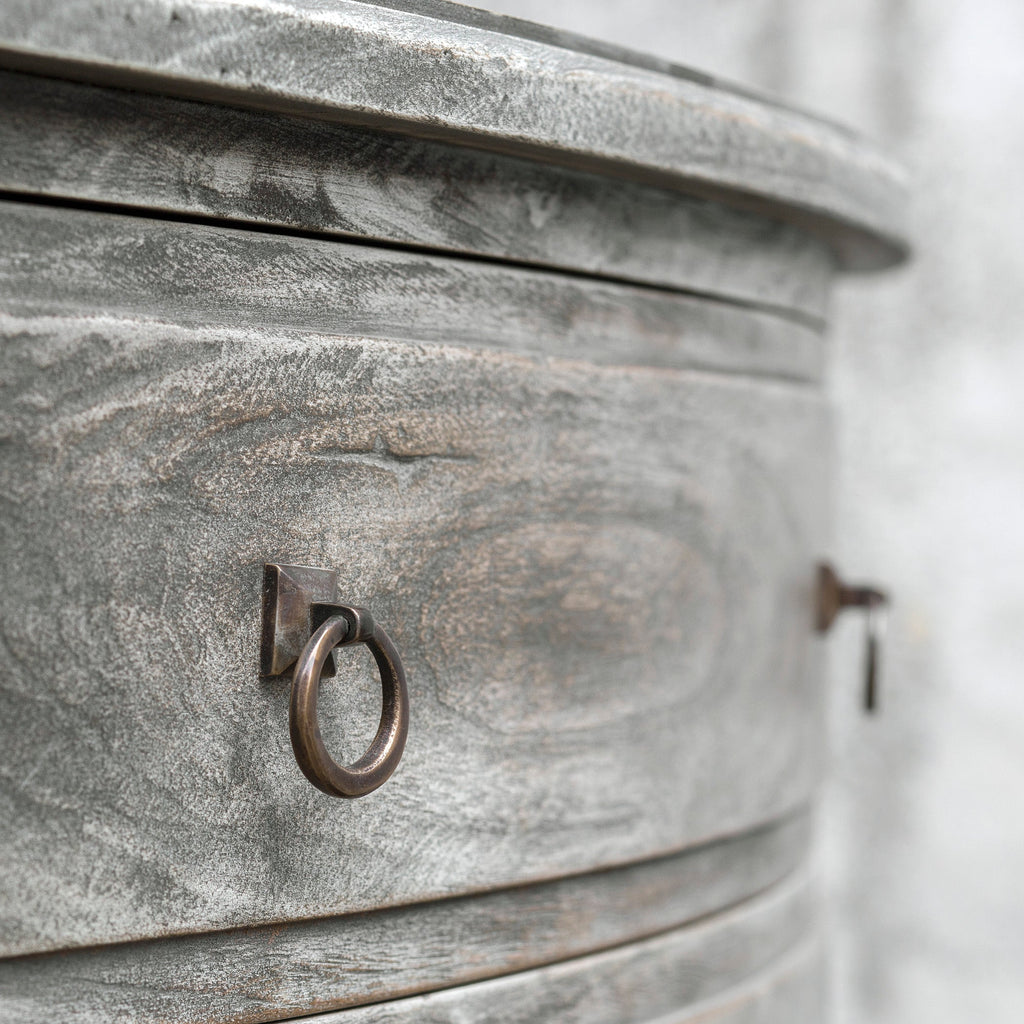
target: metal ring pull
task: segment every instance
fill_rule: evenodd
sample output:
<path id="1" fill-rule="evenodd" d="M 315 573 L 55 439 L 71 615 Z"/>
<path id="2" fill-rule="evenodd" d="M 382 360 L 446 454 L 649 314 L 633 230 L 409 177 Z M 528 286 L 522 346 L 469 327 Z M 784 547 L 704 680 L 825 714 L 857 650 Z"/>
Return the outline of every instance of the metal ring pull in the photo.
<path id="1" fill-rule="evenodd" d="M 864 706 L 866 711 L 873 712 L 878 708 L 878 691 L 881 644 L 884 635 L 889 597 L 885 592 L 873 586 L 844 584 L 830 564 L 819 565 L 818 572 L 817 627 L 819 632 L 828 632 L 841 610 L 853 607 L 865 609 L 866 644 L 865 655 Z"/>
<path id="2" fill-rule="evenodd" d="M 874 600 L 867 604 L 866 621 L 865 690 L 864 696 L 865 709 L 870 712 L 875 712 L 878 704 L 878 686 L 880 655 L 882 640 L 884 636 L 887 619 L 887 600 L 883 595 L 881 599 Z"/>
<path id="3" fill-rule="evenodd" d="M 330 614 L 309 639 L 298 658 L 293 677 L 289 718 L 291 741 L 299 767 L 312 784 L 329 795 L 350 798 L 364 796 L 381 786 L 395 770 L 402 756 L 408 731 L 409 707 L 405 675 L 396 647 L 366 609 L 340 605 L 314 605 L 314 613 Z M 383 695 L 382 713 L 377 733 L 365 753 L 354 763 L 344 767 L 334 762 L 323 741 L 318 720 L 318 699 L 322 672 L 331 653 L 335 648 L 364 642 L 372 653 L 380 673 Z"/>
<path id="4" fill-rule="evenodd" d="M 404 670 L 396 647 L 368 610 L 340 603 L 338 573 L 332 569 L 283 563 L 264 564 L 260 664 L 262 676 L 279 677 L 294 667 L 289 716 L 292 746 L 300 768 L 310 782 L 327 794 L 350 798 L 365 795 L 382 785 L 392 775 L 401 758 L 408 733 L 409 701 Z M 368 645 L 380 672 L 384 703 L 377 733 L 364 755 L 350 766 L 338 766 L 325 748 L 318 722 L 318 701 L 321 678 L 335 675 L 334 650 L 357 643 Z"/>

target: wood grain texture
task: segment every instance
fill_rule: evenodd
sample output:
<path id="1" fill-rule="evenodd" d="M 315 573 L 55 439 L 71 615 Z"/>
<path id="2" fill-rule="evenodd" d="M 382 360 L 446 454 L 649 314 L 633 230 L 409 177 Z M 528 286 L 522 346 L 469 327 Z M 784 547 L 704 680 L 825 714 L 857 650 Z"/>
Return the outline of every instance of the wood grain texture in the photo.
<path id="1" fill-rule="evenodd" d="M 670 368 L 699 368 L 812 381 L 819 379 L 824 355 L 820 331 L 775 315 L 679 294 L 485 263 L 243 230 L 168 222 L 13 202 L 0 203 L 5 246 L 0 251 L 0 292 L 6 309 L 23 313 L 77 312 L 86 317 L 98 312 L 185 324 L 260 324 L 369 337 L 461 344 L 609 364 L 634 364 Z"/>
<path id="2" fill-rule="evenodd" d="M 880 266 L 900 260 L 905 250 L 900 234 L 905 202 L 901 175 L 876 152 L 836 126 L 701 81 L 575 48 L 568 38 L 559 46 L 494 18 L 485 28 L 444 4 L 401 10 L 347 0 L 311 0 L 184 3 L 179 0 L 113 0 L 97 7 L 91 0 L 8 0 L 0 10 L 0 59 L 6 67 L 289 113 L 304 112 L 329 119 L 512 153 L 657 184 L 757 209 L 820 233 L 848 266 Z"/>
<path id="3" fill-rule="evenodd" d="M 660 369 L 624 368 L 442 345 L 327 336 L 263 325 L 249 309 L 244 328 L 183 326 L 127 317 L 4 317 L 0 547 L 4 557 L 1 815 L 17 826 L 0 835 L 5 881 L 0 932 L 9 953 L 340 913 L 549 878 L 678 850 L 788 814 L 811 796 L 820 775 L 821 697 L 811 611 L 814 564 L 825 541 L 829 423 L 819 395 L 805 386 Z M 265 560 L 337 567 L 349 601 L 370 607 L 400 647 L 409 677 L 412 717 L 406 756 L 381 791 L 352 803 L 324 797 L 301 777 L 288 744 L 288 681 L 257 678 L 260 588 Z M 375 678 L 354 653 L 325 693 L 325 736 L 339 756 L 359 754 L 379 706 Z M 75 263 L 52 271 L 73 279 Z"/>
<path id="4" fill-rule="evenodd" d="M 59 1020 L 76 1024 L 153 1020 L 174 1024 L 246 1024 L 401 997 L 537 967 L 670 930 L 704 914 L 729 907 L 771 886 L 801 863 L 806 854 L 808 821 L 803 815 L 768 828 L 679 855 L 599 873 L 469 897 L 334 918 L 0 960 L 0 1020 L 28 1024 Z"/>
<path id="5" fill-rule="evenodd" d="M 317 1019 L 323 1024 L 477 1024 L 539 1024 L 634 1024 L 711 1021 L 769 1024 L 807 1024 L 823 1019 L 821 963 L 813 925 L 814 911 L 804 883 L 798 882 L 703 922 L 592 956 L 453 989 L 326 1014 Z"/>
<path id="6" fill-rule="evenodd" d="M 0 190 L 249 222 L 485 256 L 724 297 L 821 321 L 834 268 L 824 244 L 791 226 L 676 193 L 497 154 L 310 119 L 260 113 L 0 71 Z"/>

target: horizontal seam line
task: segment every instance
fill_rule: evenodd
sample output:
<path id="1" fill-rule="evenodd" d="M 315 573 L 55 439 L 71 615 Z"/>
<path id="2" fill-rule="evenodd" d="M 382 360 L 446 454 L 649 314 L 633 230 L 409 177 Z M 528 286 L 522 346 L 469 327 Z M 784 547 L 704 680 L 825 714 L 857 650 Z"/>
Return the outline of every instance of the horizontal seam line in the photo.
<path id="1" fill-rule="evenodd" d="M 660 294 L 678 295 L 722 306 L 771 316 L 822 333 L 827 325 L 827 319 L 789 307 L 703 291 L 699 289 L 655 283 L 618 275 L 577 269 L 544 262 L 468 252 L 461 250 L 371 237 L 337 230 L 305 228 L 275 222 L 163 209 L 143 205 L 0 188 L 0 200 L 40 206 L 86 210 L 117 216 L 134 216 L 157 221 L 192 224 L 326 242 L 343 241 L 347 244 L 467 261 L 561 276 L 572 279 L 612 284 Z"/>

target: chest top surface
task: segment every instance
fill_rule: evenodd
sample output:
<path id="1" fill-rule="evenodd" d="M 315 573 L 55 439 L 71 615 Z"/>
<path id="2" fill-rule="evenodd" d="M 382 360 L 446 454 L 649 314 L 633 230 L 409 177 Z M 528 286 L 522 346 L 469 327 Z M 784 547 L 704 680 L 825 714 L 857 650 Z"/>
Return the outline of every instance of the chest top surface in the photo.
<path id="1" fill-rule="evenodd" d="M 842 128 L 680 67 L 579 37 L 440 0 L 391 0 L 387 3 L 346 0 L 217 0 L 201 3 L 172 0 L 115 0 L 98 6 L 88 0 L 10 0 L 0 12 L 0 63 L 9 68 L 262 110 L 298 114 L 511 154 L 711 198 L 795 224 L 825 239 L 846 269 L 869 269 L 891 265 L 904 257 L 904 185 L 901 173 L 877 151 Z"/>

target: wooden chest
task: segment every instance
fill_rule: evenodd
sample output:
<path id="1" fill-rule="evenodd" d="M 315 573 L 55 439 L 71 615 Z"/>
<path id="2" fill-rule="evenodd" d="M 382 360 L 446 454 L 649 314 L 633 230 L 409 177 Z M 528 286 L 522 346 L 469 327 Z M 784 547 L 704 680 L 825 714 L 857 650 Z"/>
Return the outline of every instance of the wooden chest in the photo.
<path id="1" fill-rule="evenodd" d="M 635 54 L 442 2 L 110 0 L 10 0 L 0 11 L 0 264 L 2 552 L 0 713 L 0 1020 L 265 1022 L 331 1010 L 328 1021 L 815 1021 L 823 1015 L 816 898 L 806 872 L 810 813 L 822 767 L 820 641 L 814 633 L 816 565 L 829 551 L 831 451 L 822 381 L 828 288 L 836 271 L 882 268 L 902 259 L 900 178 L 880 157 L 841 129 Z M 268 564 L 329 569 L 333 586 L 302 604 L 300 648 L 333 604 L 366 606 L 395 643 L 407 678 L 408 732 L 396 771 L 373 793 L 346 801 L 320 792 L 298 769 L 289 732 L 290 673 L 267 675 L 260 637 L 281 596 Z M 322 682 L 318 723 L 331 756 L 354 762 L 374 734 L 382 702 L 377 666 L 358 644 L 336 650 L 337 675 Z"/>

